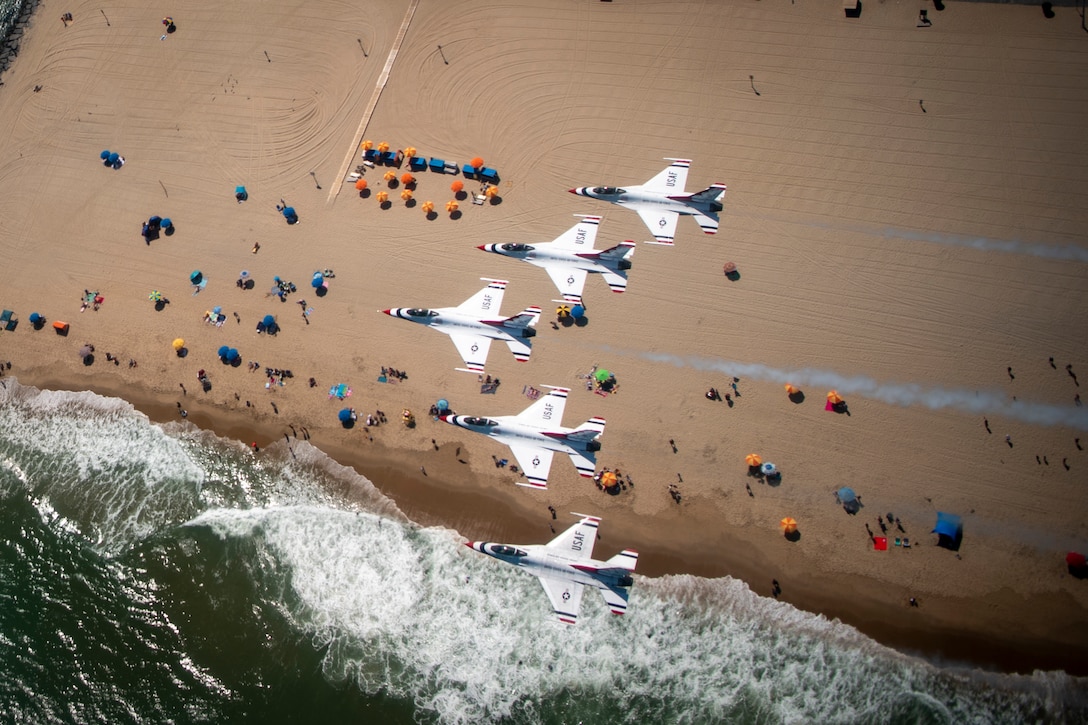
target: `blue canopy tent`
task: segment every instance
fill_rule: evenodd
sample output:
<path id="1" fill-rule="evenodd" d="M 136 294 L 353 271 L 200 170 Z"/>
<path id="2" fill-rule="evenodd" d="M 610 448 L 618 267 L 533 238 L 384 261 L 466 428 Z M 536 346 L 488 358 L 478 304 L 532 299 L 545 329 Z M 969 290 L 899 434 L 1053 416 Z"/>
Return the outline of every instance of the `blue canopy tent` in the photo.
<path id="1" fill-rule="evenodd" d="M 938 512 L 936 525 L 932 532 L 938 534 L 938 545 L 956 552 L 959 548 L 962 540 L 962 520 L 960 516 L 953 514 L 942 512 Z"/>
<path id="2" fill-rule="evenodd" d="M 240 186 L 236 186 L 235 197 L 238 203 L 242 203 L 248 199 L 248 193 L 245 186 L 238 185 Z"/>

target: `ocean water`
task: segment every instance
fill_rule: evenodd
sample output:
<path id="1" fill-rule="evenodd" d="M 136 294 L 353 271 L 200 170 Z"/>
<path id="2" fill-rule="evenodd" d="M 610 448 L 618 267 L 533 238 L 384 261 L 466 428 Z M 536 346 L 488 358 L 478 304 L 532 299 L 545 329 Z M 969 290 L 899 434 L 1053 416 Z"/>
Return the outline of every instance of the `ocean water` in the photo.
<path id="1" fill-rule="evenodd" d="M 17 19 L 26 0 L 0 0 L 0 39 L 5 39 Z"/>
<path id="2" fill-rule="evenodd" d="M 847 626 L 756 595 L 740 581 L 679 576 L 636 579 L 627 616 L 613 617 L 598 597 L 587 595 L 577 628 L 554 623 L 545 595 L 534 579 L 464 547 L 456 531 L 415 526 L 368 481 L 299 440 L 292 455 L 283 442 L 255 455 L 241 442 L 221 439 L 185 423 L 153 424 L 123 401 L 84 393 L 39 391 L 4 377 L 0 395 L 0 688 L 0 723 L 325 722 L 462 723 L 1040 723 L 1088 721 L 1087 682 L 1057 672 L 1011 677 L 966 669 L 944 669 L 885 648 Z"/>

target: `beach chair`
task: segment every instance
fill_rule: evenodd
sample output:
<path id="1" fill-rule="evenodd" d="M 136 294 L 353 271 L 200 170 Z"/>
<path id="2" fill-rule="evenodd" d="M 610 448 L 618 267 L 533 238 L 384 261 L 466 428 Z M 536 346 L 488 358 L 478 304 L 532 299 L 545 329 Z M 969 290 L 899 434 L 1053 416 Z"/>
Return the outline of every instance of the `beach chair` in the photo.
<path id="1" fill-rule="evenodd" d="M 473 193 L 472 203 L 475 205 L 483 205 L 486 199 L 486 195 L 482 193 Z"/>
<path id="2" fill-rule="evenodd" d="M 478 176 L 480 179 L 491 184 L 497 185 L 499 182 L 499 176 L 497 171 L 493 169 L 484 167 L 486 168 L 479 171 Z"/>
<path id="3" fill-rule="evenodd" d="M 429 168 L 431 172 L 440 173 L 444 173 L 446 164 L 444 160 L 432 157 L 429 162 Z"/>
<path id="4" fill-rule="evenodd" d="M 457 175 L 459 171 L 458 165 L 454 162 L 446 162 L 443 168 L 443 172 L 455 175 Z"/>
<path id="5" fill-rule="evenodd" d="M 0 323 L 5 324 L 11 320 L 14 314 L 12 310 L 5 309 L 0 316 Z"/>
<path id="6" fill-rule="evenodd" d="M 367 149 L 363 155 L 364 160 L 374 163 L 379 160 L 379 152 L 375 149 Z"/>
<path id="7" fill-rule="evenodd" d="M 427 167 L 427 159 L 424 157 L 414 156 L 409 159 L 409 167 L 411 171 L 417 172 L 424 171 Z"/>
<path id="8" fill-rule="evenodd" d="M 3 310 L 2 314 L 0 314 L 0 324 L 2 324 L 5 331 L 14 331 L 18 323 L 16 319 L 14 319 L 14 312 L 10 310 Z"/>
<path id="9" fill-rule="evenodd" d="M 397 163 L 396 159 L 397 157 L 397 153 L 392 151 L 386 151 L 381 154 L 381 158 L 380 162 L 384 165 L 389 166 L 395 166 Z"/>
<path id="10" fill-rule="evenodd" d="M 462 175 L 467 179 L 473 179 L 473 180 L 477 178 L 477 170 L 469 164 L 465 164 L 462 168 Z"/>

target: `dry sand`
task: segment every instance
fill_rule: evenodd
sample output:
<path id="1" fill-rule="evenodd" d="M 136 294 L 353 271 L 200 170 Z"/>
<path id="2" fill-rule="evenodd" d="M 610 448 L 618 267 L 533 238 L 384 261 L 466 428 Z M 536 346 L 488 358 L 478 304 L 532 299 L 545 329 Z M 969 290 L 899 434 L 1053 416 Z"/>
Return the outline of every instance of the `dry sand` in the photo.
<path id="1" fill-rule="evenodd" d="M 786 601 L 845 620 L 891 644 L 1016 668 L 1085 668 L 1088 587 L 1065 572 L 1064 553 L 1088 548 L 1087 455 L 1073 444 L 1088 428 L 1065 364 L 1088 376 L 1086 228 L 1088 72 L 1079 17 L 1062 7 L 1052 21 L 1030 6 L 950 4 L 918 30 L 915 5 L 869 3 L 854 21 L 830 4 L 686 2 L 419 2 L 364 136 L 462 163 L 478 154 L 502 174 L 502 202 L 431 220 L 393 196 L 391 209 L 357 195 L 339 174 L 357 164 L 360 125 L 411 3 L 210 3 L 175 14 L 178 31 L 162 41 L 161 17 L 140 2 L 42 4 L 0 91 L 0 303 L 23 319 L 17 331 L 0 333 L 0 354 L 24 383 L 123 395 L 160 420 L 182 400 L 191 422 L 265 444 L 306 425 L 314 444 L 373 478 L 416 521 L 452 526 L 467 537 L 533 541 L 548 537 L 548 506 L 604 516 L 601 551 L 637 547 L 641 572 L 740 576 L 761 594 L 778 578 Z M 376 312 L 389 306 L 455 306 L 481 287 L 480 276 L 510 279 L 504 313 L 557 296 L 542 270 L 474 250 L 481 243 L 550 241 L 584 212 L 603 215 L 597 247 L 649 237 L 635 213 L 567 194 L 572 185 L 641 183 L 665 167 L 664 156 L 692 158 L 688 190 L 728 183 L 720 234 L 706 238 L 691 219 L 681 219 L 675 249 L 639 245 L 628 293 L 613 296 L 598 278 L 587 282 L 588 326 L 555 331 L 543 320 L 530 364 L 519 364 L 495 344 L 487 368 L 504 382 L 495 396 L 481 396 L 447 339 Z M 428 405 L 444 396 L 459 413 L 503 415 L 525 408 L 524 385 L 571 385 L 565 425 L 599 414 L 609 420 L 598 463 L 630 473 L 636 486 L 614 497 L 602 494 L 557 456 L 547 493 L 520 489 L 491 463 L 507 449 L 427 418 Z M 327 387 L 348 382 L 358 411 L 385 410 L 390 426 L 341 431 Z M 889 510 L 899 516 L 915 547 L 874 553 L 863 525 Z M 296 377 L 270 394 L 261 375 L 219 365 L 214 355 L 221 343 Z M 959 556 L 932 544 L 936 510 L 963 514 L 966 536 Z M 621 392 L 606 399 L 583 391 L 579 377 L 596 363 L 617 372 Z M 747 479 L 743 458 L 758 451 L 785 471 L 779 487 Z M 425 173 L 415 196 L 443 208 L 452 178 Z M 177 233 L 144 245 L 139 224 L 153 213 L 173 219 Z M 867 506 L 854 518 L 835 505 L 833 491 L 853 485 Z M 72 323 L 68 338 L 30 328 L 30 311 Z M 283 305 L 264 296 L 274 274 L 296 282 L 300 290 Z M 703 399 L 708 386 L 728 390 L 730 376 L 740 376 L 735 407 Z M 313 297 L 309 276 L 328 267 L 337 273 L 326 298 Z M 240 315 L 218 330 L 201 320 L 214 304 Z M 846 394 L 850 416 L 823 410 L 829 386 Z M 283 330 L 276 338 L 255 334 L 256 320 L 277 313 Z M 788 514 L 800 522 L 801 540 L 784 541 L 777 521 Z M 97 161 L 102 148 L 123 153 L 128 163 L 115 172 Z M 288 227 L 274 208 L 282 198 L 297 208 L 302 223 Z M 85 287 L 105 295 L 101 310 L 78 312 Z M 382 364 L 409 372 L 396 386 L 375 381 Z M 395 422 L 402 407 L 416 410 L 421 425 L 411 432 Z M 85 341 L 97 346 L 98 360 L 86 369 L 75 353 Z M 192 297 L 188 275 L 202 269 L 209 286 Z M 738 263 L 742 279 L 729 283 L 720 270 L 727 259 Z M 259 282 L 252 292 L 233 286 L 242 268 Z M 786 399 L 787 379 L 806 391 L 802 405 Z M 146 296 L 154 288 L 172 301 L 157 313 Z M 195 371 L 211 372 L 212 392 L 199 394 Z M 180 335 L 192 352 L 179 360 L 169 346 Z M 315 309 L 307 326 L 295 301 L 302 297 Z M 249 202 L 234 202 L 236 184 L 248 186 Z M 681 505 L 666 492 L 680 475 Z"/>

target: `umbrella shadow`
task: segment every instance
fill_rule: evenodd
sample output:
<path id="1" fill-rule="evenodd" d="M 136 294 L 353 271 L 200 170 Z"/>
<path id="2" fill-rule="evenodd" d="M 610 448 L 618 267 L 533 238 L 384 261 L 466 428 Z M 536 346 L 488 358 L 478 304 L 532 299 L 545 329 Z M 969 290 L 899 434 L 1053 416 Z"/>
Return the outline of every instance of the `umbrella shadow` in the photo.
<path id="1" fill-rule="evenodd" d="M 489 202 L 491 206 L 497 206 L 502 204 L 503 200 L 501 196 L 495 195 L 490 198 Z"/>
<path id="2" fill-rule="evenodd" d="M 371 190 L 369 188 L 365 188 L 359 191 L 359 197 L 364 199 L 369 198 L 371 194 Z"/>
<path id="3" fill-rule="evenodd" d="M 169 305 L 169 300 L 163 297 L 162 299 L 155 301 L 154 308 L 157 312 L 162 312 L 165 308 L 168 303 Z"/>
<path id="4" fill-rule="evenodd" d="M 780 486 L 782 482 L 782 477 L 781 473 L 776 473 L 771 475 L 766 475 L 764 478 L 765 483 L 772 488 Z"/>
<path id="5" fill-rule="evenodd" d="M 317 297 L 325 297 L 328 293 L 328 287 L 322 285 L 315 288 L 315 293 Z"/>
<path id="6" fill-rule="evenodd" d="M 455 198 L 459 201 L 464 201 L 467 197 L 467 193 L 463 190 L 455 192 Z"/>
<path id="7" fill-rule="evenodd" d="M 348 419 L 341 422 L 343 429 L 351 429 L 355 427 L 355 421 L 352 417 Z"/>
<path id="8" fill-rule="evenodd" d="M 450 218 L 453 220 L 457 220 L 461 218 L 462 214 L 463 213 L 459 210 L 454 210 L 454 211 L 450 213 Z"/>
<path id="9" fill-rule="evenodd" d="M 186 358 L 189 352 L 186 347 L 180 347 L 176 352 L 177 358 Z"/>
<path id="10" fill-rule="evenodd" d="M 95 357 L 93 353 L 91 353 L 84 356 L 82 360 L 84 366 L 88 367 L 94 364 L 95 360 Z"/>
<path id="11" fill-rule="evenodd" d="M 800 404 L 804 402 L 805 398 L 805 394 L 801 391 L 797 391 L 793 393 L 788 395 L 790 401 L 795 404 Z"/>
<path id="12" fill-rule="evenodd" d="M 163 234 L 168 237 L 172 236 L 175 232 L 175 227 L 172 223 L 172 225 L 163 229 Z"/>
<path id="13" fill-rule="evenodd" d="M 795 530 L 784 535 L 786 540 L 792 543 L 798 542 L 801 538 L 801 534 L 799 530 Z"/>
<path id="14" fill-rule="evenodd" d="M 734 270 L 725 274 L 726 278 L 732 282 L 740 281 L 741 275 L 739 271 Z"/>
<path id="15" fill-rule="evenodd" d="M 382 210 L 386 210 L 392 207 L 392 203 L 387 200 L 380 203 L 380 207 Z"/>
<path id="16" fill-rule="evenodd" d="M 439 217 L 438 213 L 434 211 L 427 212 L 426 217 L 427 221 L 433 221 Z"/>
<path id="17" fill-rule="evenodd" d="M 407 200 L 406 199 L 405 206 L 408 208 L 413 208 L 415 207 L 417 203 L 416 199 L 412 198 L 411 198 Z"/>
<path id="18" fill-rule="evenodd" d="M 578 327 L 584 327 L 589 324 L 589 320 L 587 316 L 583 315 L 582 317 L 574 318 L 573 324 Z"/>

